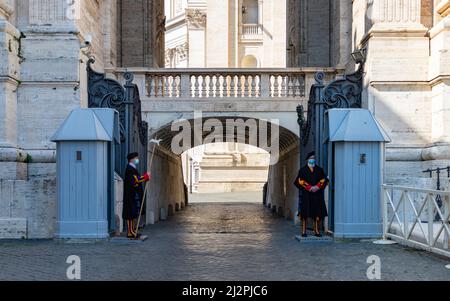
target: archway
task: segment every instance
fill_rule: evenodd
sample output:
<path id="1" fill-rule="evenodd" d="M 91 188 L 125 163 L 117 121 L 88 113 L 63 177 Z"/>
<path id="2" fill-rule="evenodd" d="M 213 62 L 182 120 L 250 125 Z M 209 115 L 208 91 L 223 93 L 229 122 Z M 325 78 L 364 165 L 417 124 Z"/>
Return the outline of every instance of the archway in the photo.
<path id="1" fill-rule="evenodd" d="M 261 189 L 259 202 L 261 206 L 265 204 L 268 208 L 277 208 L 275 214 L 294 220 L 297 207 L 297 190 L 292 184 L 297 172 L 299 153 L 299 138 L 296 134 L 284 127 L 262 120 L 246 117 L 224 116 L 212 116 L 208 118 L 184 120 L 177 120 L 161 127 L 151 134 L 150 139 L 155 139 L 159 141 L 159 145 L 149 145 L 149 157 L 154 156 L 155 160 L 151 170 L 155 177 L 149 188 L 150 193 L 147 215 L 155 217 L 155 221 L 159 220 L 160 211 L 167 212 L 173 208 L 182 208 L 188 203 L 189 183 L 183 174 L 183 165 L 182 154 L 192 148 L 215 142 L 239 143 L 264 149 L 270 157 L 267 163 L 267 183 L 264 194 Z M 200 136 L 196 137 L 194 129 L 200 125 L 201 129 Z M 185 139 L 183 146 L 180 139 L 184 130 Z M 217 127 L 221 127 L 223 131 L 217 130 Z M 220 182 L 220 178 L 215 180 Z"/>

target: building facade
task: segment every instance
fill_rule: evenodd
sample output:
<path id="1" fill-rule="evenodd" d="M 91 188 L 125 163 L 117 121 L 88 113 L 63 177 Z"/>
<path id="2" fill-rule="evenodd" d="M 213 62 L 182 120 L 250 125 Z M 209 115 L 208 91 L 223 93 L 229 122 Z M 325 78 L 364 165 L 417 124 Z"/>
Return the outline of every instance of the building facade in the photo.
<path id="1" fill-rule="evenodd" d="M 450 162 L 450 0 L 372 0 L 236 1 L 221 1 L 215 9 L 206 4 L 206 16 L 202 10 L 203 1 L 189 1 L 195 8 L 188 20 L 194 28 L 190 35 L 206 36 L 206 45 L 188 43 L 188 58 L 197 51 L 216 54 L 199 59 L 195 66 L 208 68 L 258 66 L 264 67 L 267 54 L 256 51 L 261 35 L 272 39 L 272 62 L 285 60 L 288 68 L 277 69 L 279 73 L 311 72 L 324 69 L 332 78 L 356 70 L 350 54 L 357 49 L 365 49 L 363 107 L 372 111 L 392 140 L 386 150 L 385 182 L 414 186 L 423 186 L 427 176 L 422 171 L 429 168 L 447 166 Z M 53 238 L 56 216 L 56 186 L 55 145 L 49 139 L 72 109 L 87 106 L 87 84 L 86 61 L 91 54 L 96 58 L 95 69 L 120 80 L 123 70 L 133 71 L 138 82 L 144 82 L 152 72 L 161 72 L 166 65 L 165 50 L 166 21 L 164 1 L 136 0 L 0 0 L 0 238 Z M 296 121 L 295 106 L 308 99 L 252 102 L 226 101 L 196 102 L 143 98 L 143 118 L 151 123 L 150 134 L 159 132 L 164 126 L 159 112 L 169 112 L 175 119 L 179 110 L 209 108 L 212 116 L 253 112 L 253 117 L 266 112 L 278 112 L 284 122 Z M 296 132 L 293 126 L 290 131 L 283 132 L 283 151 L 278 162 L 270 167 L 268 200 L 282 209 L 282 214 L 291 218 L 295 215 L 297 192 L 291 187 L 298 168 L 299 142 L 288 137 Z M 178 202 L 183 192 L 182 162 L 180 158 L 163 149 L 158 149 L 153 172 L 161 176 L 153 182 L 150 197 L 155 220 L 159 220 L 159 209 Z M 271 22 L 265 20 L 265 13 L 274 10 L 286 16 Z M 286 35 L 275 33 L 278 28 L 286 28 Z M 240 11 L 249 17 L 240 23 Z M 306 77 L 305 87 L 314 82 Z M 141 92 L 146 95 L 145 86 L 141 84 Z M 285 50 L 281 56 L 275 47 Z M 221 24 L 211 28 L 207 24 Z M 252 54 L 255 59 L 244 59 Z M 260 5 L 263 10 L 261 24 Z"/>
<path id="2" fill-rule="evenodd" d="M 273 26 L 278 22 L 284 22 L 286 11 L 284 5 L 278 6 L 275 1 L 242 0 L 229 2 L 223 1 L 211 1 L 165 0 L 165 10 L 167 19 L 166 28 L 166 68 L 203 68 L 209 66 L 231 68 L 243 68 L 286 67 L 286 46 L 278 41 L 286 36 L 285 26 Z M 240 145 L 233 143 L 217 143 L 219 144 L 201 146 L 186 152 L 183 156 L 184 176 L 186 184 L 190 187 L 190 192 L 209 193 L 214 192 L 218 193 L 236 191 L 260 191 L 267 181 L 269 156 L 267 152 L 248 145 Z M 208 46 L 208 41 L 214 40 L 219 37 L 226 40 L 220 49 L 213 49 L 214 45 Z M 222 13 L 223 17 L 211 19 L 210 17 Z"/>
<path id="3" fill-rule="evenodd" d="M 255 0 L 214 1 L 208 0 L 165 0 L 165 10 L 167 18 L 166 31 L 166 68 L 180 68 L 184 67 L 197 68 L 212 68 L 216 67 L 237 68 L 280 67 L 286 67 L 286 49 L 285 45 L 286 33 L 286 3 L 282 1 L 268 0 L 264 1 Z M 220 43 L 212 43 L 212 41 L 220 41 Z"/>

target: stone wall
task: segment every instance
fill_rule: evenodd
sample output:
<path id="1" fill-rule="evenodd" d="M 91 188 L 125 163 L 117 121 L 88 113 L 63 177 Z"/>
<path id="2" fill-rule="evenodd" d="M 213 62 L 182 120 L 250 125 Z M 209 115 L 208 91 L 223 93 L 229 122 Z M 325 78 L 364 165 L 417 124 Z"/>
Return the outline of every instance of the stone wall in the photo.
<path id="1" fill-rule="evenodd" d="M 445 14 L 445 4 L 450 1 L 442 1 L 434 7 L 428 1 L 414 0 L 401 1 L 397 0 L 366 1 L 357 0 L 353 2 L 353 48 L 365 47 L 367 51 L 367 60 L 365 66 L 364 100 L 363 105 L 373 112 L 393 141 L 387 145 L 386 181 L 394 181 L 398 179 L 415 177 L 418 184 L 425 175 L 420 175 L 422 170 L 435 166 L 447 166 L 450 162 L 450 141 L 448 134 L 450 130 L 450 111 L 444 99 L 448 99 L 450 83 L 448 76 L 450 35 L 449 16 Z M 404 6 L 402 10 L 394 9 L 400 4 Z M 435 14 L 433 22 L 429 19 Z"/>
<path id="2" fill-rule="evenodd" d="M 290 220 L 296 221 L 298 206 L 298 189 L 293 184 L 297 176 L 299 167 L 299 148 L 297 147 L 281 155 L 277 164 L 270 166 L 269 171 L 269 176 L 267 198 L 267 206 L 274 212 Z"/>
<path id="3" fill-rule="evenodd" d="M 187 202 L 184 191 L 184 185 L 181 156 L 176 156 L 166 151 L 159 147 L 156 148 L 152 159 L 152 157 L 154 146 L 150 144 L 149 149 L 148 163 L 153 162 L 150 170 L 152 175 L 152 177 L 148 187 L 148 202 L 146 216 L 148 225 L 165 219 L 165 216 L 160 216 L 161 208 L 164 210 L 165 214 L 171 216 L 177 211 L 180 210 L 186 206 Z"/>
<path id="4" fill-rule="evenodd" d="M 124 222 L 122 217 L 123 207 L 123 181 L 121 177 L 116 173 L 115 174 L 114 178 L 115 192 L 115 227 L 116 235 L 122 233 L 124 228 Z"/>
<path id="5" fill-rule="evenodd" d="M 10 233 L 0 232 L 0 238 L 53 238 L 56 215 L 56 154 L 55 145 L 50 139 L 62 122 L 73 109 L 87 106 L 87 81 L 85 69 L 87 58 L 87 48 L 81 49 L 88 35 L 92 36 L 91 51 L 96 57 L 99 68 L 104 69 L 104 52 L 109 53 L 103 29 L 116 27 L 112 24 L 106 25 L 114 16 L 109 19 L 102 18 L 102 4 L 113 4 L 111 1 L 84 0 L 75 2 L 75 6 L 69 7 L 67 1 L 51 0 L 47 1 L 39 0 L 8 1 L 8 10 L 3 10 L 6 1 L 2 0 L 0 12 L 8 11 L 8 17 L 12 23 L 7 22 L 4 13 L 0 17 L 0 53 L 2 57 L 0 67 L 0 106 L 3 98 L 7 110 L 0 110 L 1 114 L 6 113 L 4 120 L 8 122 L 0 125 L 0 167 L 2 171 L 0 197 L 1 210 L 0 217 L 2 224 L 10 224 Z"/>
<path id="6" fill-rule="evenodd" d="M 352 0 L 346 0 L 335 1 L 331 0 L 309 0 L 301 1 L 291 0 L 286 2 L 288 7 L 287 24 L 287 44 L 288 48 L 287 65 L 291 67 L 326 67 L 330 66 L 341 67 L 348 67 L 347 64 L 351 63 L 350 53 L 352 40 L 351 30 L 352 24 Z"/>
<path id="7" fill-rule="evenodd" d="M 164 9 L 164 0 L 153 1 L 145 0 L 119 0 L 120 17 L 118 26 L 120 35 L 118 43 L 120 58 L 119 65 L 125 67 L 164 67 L 165 63 L 164 58 L 164 30 L 165 26 Z"/>
<path id="8" fill-rule="evenodd" d="M 37 179 L 35 180 L 22 181 L 14 180 L 0 180 L 0 238 L 19 239 L 23 238 L 28 239 L 37 239 L 52 238 L 55 230 L 56 222 L 56 179 Z"/>

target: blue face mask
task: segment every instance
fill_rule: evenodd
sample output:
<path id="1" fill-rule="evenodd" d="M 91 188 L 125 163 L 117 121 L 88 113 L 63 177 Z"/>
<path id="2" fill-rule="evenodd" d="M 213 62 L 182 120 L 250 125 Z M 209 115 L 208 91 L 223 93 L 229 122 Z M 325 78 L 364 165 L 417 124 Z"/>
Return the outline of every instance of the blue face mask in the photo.
<path id="1" fill-rule="evenodd" d="M 311 159 L 309 160 L 308 161 L 308 165 L 314 167 L 316 164 L 316 160 L 315 159 Z"/>
<path id="2" fill-rule="evenodd" d="M 134 165 L 138 165 L 140 161 L 138 160 L 140 159 L 135 159 L 134 161 Z"/>

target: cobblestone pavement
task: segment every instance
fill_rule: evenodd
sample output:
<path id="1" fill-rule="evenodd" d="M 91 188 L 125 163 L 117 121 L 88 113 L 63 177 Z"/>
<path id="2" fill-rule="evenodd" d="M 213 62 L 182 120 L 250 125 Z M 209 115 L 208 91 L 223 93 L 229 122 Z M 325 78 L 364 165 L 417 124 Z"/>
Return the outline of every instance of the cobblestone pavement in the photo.
<path id="1" fill-rule="evenodd" d="M 78 255 L 81 259 L 83 280 L 267 280 L 367 280 L 366 271 L 369 265 L 366 261 L 369 255 L 378 255 L 381 259 L 381 280 L 450 280 L 450 270 L 444 269 L 450 260 L 422 251 L 415 250 L 396 245 L 378 245 L 365 241 L 318 243 L 301 244 L 293 238 L 298 229 L 290 221 L 274 216 L 260 204 L 253 203 L 194 203 L 167 221 L 152 226 L 144 231 L 150 236 L 148 240 L 142 243 L 127 245 L 106 242 L 83 244 L 70 244 L 51 241 L 38 241 L 0 242 L 0 280 L 65 280 L 67 267 L 66 258 L 71 255 Z"/>

